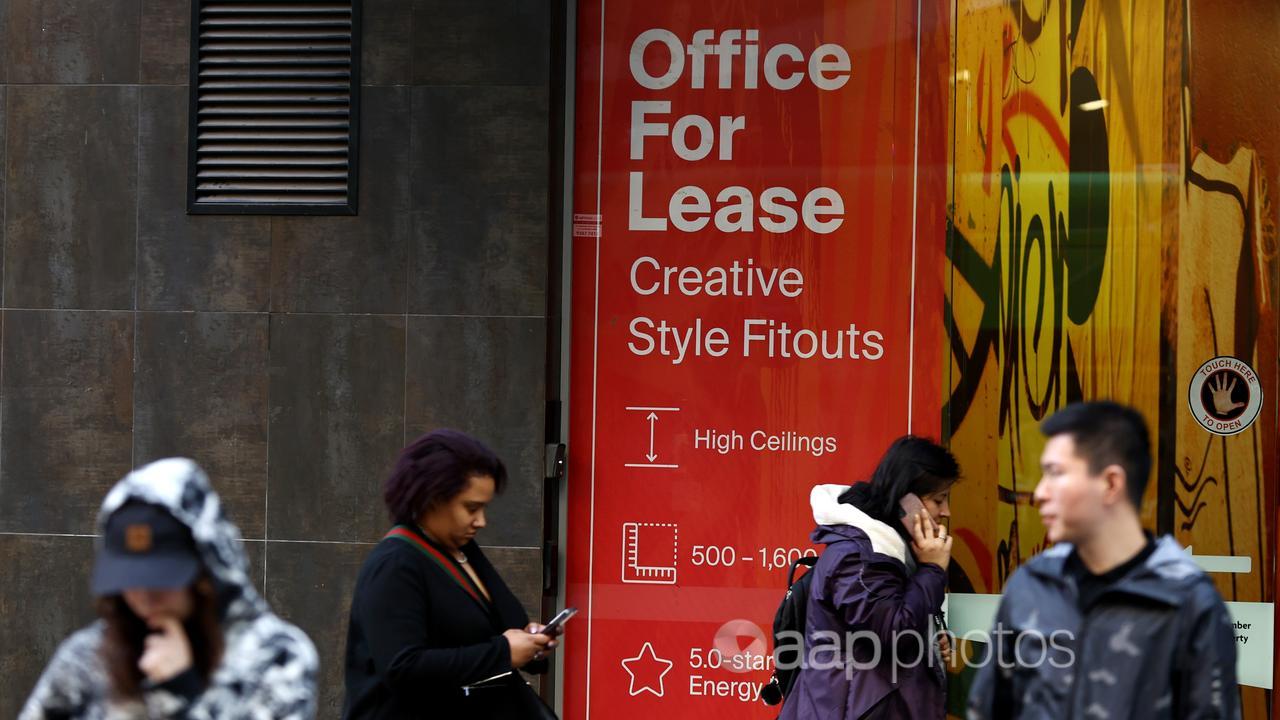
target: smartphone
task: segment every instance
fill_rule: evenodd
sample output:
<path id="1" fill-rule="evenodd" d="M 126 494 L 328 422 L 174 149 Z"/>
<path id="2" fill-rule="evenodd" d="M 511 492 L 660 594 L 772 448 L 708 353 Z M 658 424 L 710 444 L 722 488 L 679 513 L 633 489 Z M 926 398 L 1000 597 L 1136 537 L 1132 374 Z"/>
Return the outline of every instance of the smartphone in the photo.
<path id="1" fill-rule="evenodd" d="M 914 522 L 913 517 L 917 515 L 920 511 L 924 509 L 924 505 L 920 498 L 914 493 L 907 493 L 899 501 L 902 513 L 899 518 L 909 532 L 912 532 Z"/>
<path id="2" fill-rule="evenodd" d="M 562 626 L 566 622 L 578 612 L 577 608 L 570 607 L 563 610 L 547 623 L 541 633 L 553 637 L 559 634 L 563 630 Z"/>

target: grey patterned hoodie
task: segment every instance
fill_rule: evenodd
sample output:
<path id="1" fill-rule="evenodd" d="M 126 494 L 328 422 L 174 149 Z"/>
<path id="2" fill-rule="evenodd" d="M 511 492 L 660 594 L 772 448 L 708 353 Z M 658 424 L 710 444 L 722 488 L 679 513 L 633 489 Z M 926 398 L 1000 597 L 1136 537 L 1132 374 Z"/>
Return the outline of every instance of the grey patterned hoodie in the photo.
<path id="1" fill-rule="evenodd" d="M 238 529 L 225 518 L 218 495 L 211 488 L 204 472 L 191 460 L 176 458 L 154 462 L 129 474 L 111 490 L 104 501 L 97 521 L 100 535 L 108 516 L 131 499 L 163 506 L 191 530 L 198 551 L 217 588 L 226 643 L 223 657 L 204 690 L 192 698 L 158 688 L 144 693 L 143 701 L 124 704 L 110 700 L 109 681 L 98 652 L 105 625 L 100 621 L 78 631 L 62 643 L 21 712 L 19 720 L 70 718 L 89 720 L 133 720 L 137 718 L 200 720 L 301 720 L 315 717 L 318 659 L 312 643 L 302 631 L 274 615 L 249 581 L 247 560 Z"/>

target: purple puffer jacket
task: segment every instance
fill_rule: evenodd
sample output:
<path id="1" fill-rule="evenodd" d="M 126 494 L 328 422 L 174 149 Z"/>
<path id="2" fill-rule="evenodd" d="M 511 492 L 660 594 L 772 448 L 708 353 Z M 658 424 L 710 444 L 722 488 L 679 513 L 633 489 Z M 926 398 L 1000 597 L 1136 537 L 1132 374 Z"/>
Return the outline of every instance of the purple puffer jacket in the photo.
<path id="1" fill-rule="evenodd" d="M 912 575 L 907 564 L 916 565 L 904 539 L 893 528 L 836 499 L 848 486 L 826 485 L 815 487 L 810 495 L 817 527 L 810 536 L 815 543 L 827 545 L 814 569 L 806 621 L 806 659 L 778 720 L 940 719 L 945 717 L 945 674 L 935 645 L 931 641 L 931 618 L 940 611 L 945 591 L 946 572 L 935 564 L 920 564 Z"/>

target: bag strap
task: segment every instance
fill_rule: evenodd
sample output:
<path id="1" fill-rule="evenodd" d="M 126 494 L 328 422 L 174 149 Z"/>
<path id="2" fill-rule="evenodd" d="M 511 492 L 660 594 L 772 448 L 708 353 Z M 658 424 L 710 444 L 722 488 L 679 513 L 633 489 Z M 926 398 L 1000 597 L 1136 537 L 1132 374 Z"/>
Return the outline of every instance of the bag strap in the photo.
<path id="1" fill-rule="evenodd" d="M 794 584 L 798 567 L 804 566 L 811 570 L 816 564 L 819 557 L 802 556 L 793 562 L 788 576 L 787 587 L 789 588 Z"/>
<path id="2" fill-rule="evenodd" d="M 448 574 L 457 585 L 483 606 L 487 609 L 488 605 L 472 580 L 468 577 L 450 560 L 442 553 L 405 526 L 397 525 L 385 535 L 384 539 L 393 539 L 401 541 L 414 547 L 420 551 Z"/>

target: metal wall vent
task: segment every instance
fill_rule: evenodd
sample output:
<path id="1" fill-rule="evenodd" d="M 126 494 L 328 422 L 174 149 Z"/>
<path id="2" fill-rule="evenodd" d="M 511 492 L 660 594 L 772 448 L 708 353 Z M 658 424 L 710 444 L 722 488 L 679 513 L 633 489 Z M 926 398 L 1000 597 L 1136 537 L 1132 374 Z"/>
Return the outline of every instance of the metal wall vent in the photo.
<path id="1" fill-rule="evenodd" d="M 357 211 L 357 162 L 359 103 L 359 2 L 308 2 L 300 0 L 194 0 L 193 5 L 189 131 L 188 210 L 194 213 L 351 214 Z"/>

